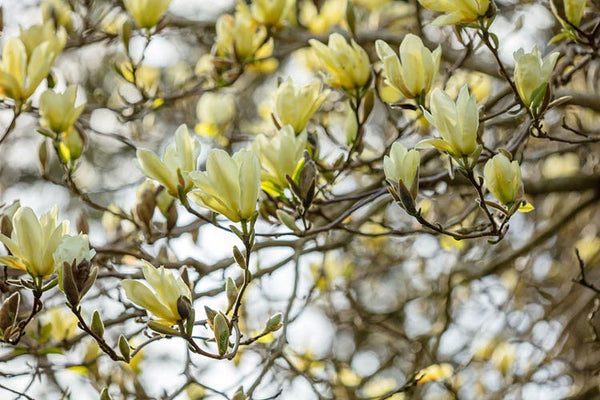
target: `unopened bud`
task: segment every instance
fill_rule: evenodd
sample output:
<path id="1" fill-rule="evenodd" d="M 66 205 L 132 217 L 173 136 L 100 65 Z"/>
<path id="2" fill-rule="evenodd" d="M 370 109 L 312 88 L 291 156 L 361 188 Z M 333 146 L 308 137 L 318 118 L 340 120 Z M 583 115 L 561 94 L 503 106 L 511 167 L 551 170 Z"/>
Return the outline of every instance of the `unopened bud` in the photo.
<path id="1" fill-rule="evenodd" d="M 188 297 L 184 296 L 179 296 L 177 300 L 177 309 L 178 313 L 183 320 L 187 319 L 189 317 L 192 306 L 191 300 Z"/>
<path id="2" fill-rule="evenodd" d="M 229 341 L 230 332 L 229 325 L 226 318 L 222 313 L 218 313 L 215 317 L 213 322 L 214 326 L 214 334 L 218 349 L 219 355 L 222 356 L 227 352 Z"/>
<path id="3" fill-rule="evenodd" d="M 274 332 L 280 329 L 282 325 L 282 313 L 278 313 L 272 316 L 271 316 L 267 322 L 265 330 L 268 332 Z"/>
<path id="4" fill-rule="evenodd" d="M 232 309 L 237 299 L 238 295 L 238 290 L 236 285 L 233 279 L 229 277 L 226 282 L 225 289 L 226 287 L 226 293 L 228 301 L 228 310 Z"/>
<path id="5" fill-rule="evenodd" d="M 91 327 L 92 332 L 98 336 L 98 337 L 102 338 L 104 333 L 104 325 L 102 320 L 97 310 L 95 310 L 92 316 Z"/>
<path id="6" fill-rule="evenodd" d="M 233 246 L 233 256 L 236 262 L 241 268 L 245 270 L 247 266 L 245 258 L 237 246 Z"/>
<path id="7" fill-rule="evenodd" d="M 129 362 L 131 357 L 131 349 L 127 340 L 123 335 L 119 336 L 118 344 L 119 350 L 123 357 L 126 362 Z"/>

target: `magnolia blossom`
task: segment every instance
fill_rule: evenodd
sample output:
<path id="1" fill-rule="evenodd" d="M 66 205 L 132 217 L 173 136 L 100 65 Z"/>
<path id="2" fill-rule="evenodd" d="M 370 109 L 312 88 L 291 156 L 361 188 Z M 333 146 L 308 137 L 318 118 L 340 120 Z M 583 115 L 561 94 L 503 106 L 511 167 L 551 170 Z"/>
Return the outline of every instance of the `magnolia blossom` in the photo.
<path id="1" fill-rule="evenodd" d="M 468 87 L 465 84 L 460 91 L 456 102 L 447 94 L 443 91 L 437 88 L 432 92 L 431 99 L 431 112 L 424 111 L 425 116 L 430 123 L 439 131 L 441 138 L 425 140 L 423 143 L 431 145 L 442 151 L 444 151 L 455 157 L 471 156 L 477 150 L 477 133 L 479 125 L 479 119 L 476 101 L 474 95 L 469 95 Z"/>
<path id="2" fill-rule="evenodd" d="M 522 184 L 520 167 L 517 161 L 511 161 L 503 154 L 499 153 L 486 162 L 484 169 L 484 180 L 489 191 L 502 203 L 508 206 L 512 205 L 516 201 L 522 196 Z"/>
<path id="3" fill-rule="evenodd" d="M 20 102 L 24 102 L 31 96 L 43 79 L 47 76 L 54 61 L 64 47 L 66 40 L 66 33 L 62 27 L 55 32 L 50 21 L 44 25 L 35 25 L 27 30 L 23 30 L 20 37 L 10 38 L 5 42 L 0 63 L 0 96 L 5 96 Z"/>
<path id="4" fill-rule="evenodd" d="M 382 61 L 385 75 L 385 82 L 389 85 L 403 93 L 408 98 L 413 98 L 418 97 L 422 94 L 428 93 L 438 71 L 441 57 L 441 47 L 439 46 L 432 52 L 424 46 L 420 38 L 412 34 L 407 34 L 400 45 L 399 52 L 400 59 L 388 44 L 381 40 L 376 40 L 376 48 L 379 59 Z"/>
<path id="5" fill-rule="evenodd" d="M 169 7 L 171 0 L 124 0 L 125 6 L 127 10 L 131 15 L 136 23 L 141 28 L 147 28 L 149 29 L 155 26 L 160 20 Z"/>
<path id="6" fill-rule="evenodd" d="M 71 264 L 75 261 L 75 264 L 79 264 L 84 260 L 90 261 L 96 253 L 94 249 L 90 249 L 88 235 L 82 234 L 76 236 L 64 235 L 53 254 L 55 264 L 60 268 L 64 262 Z"/>
<path id="7" fill-rule="evenodd" d="M 415 199 L 418 188 L 418 174 L 420 162 L 420 155 L 418 151 L 414 150 L 408 151 L 400 142 L 395 142 L 392 146 L 389 155 L 384 156 L 384 169 L 385 177 L 396 190 L 398 192 L 399 181 L 407 188 Z"/>
<path id="8" fill-rule="evenodd" d="M 306 131 L 297 136 L 290 125 L 286 125 L 275 135 L 270 138 L 263 134 L 258 136 L 253 143 L 252 147 L 260 161 L 262 168 L 262 184 L 263 188 L 270 187 L 270 184 L 274 184 L 280 188 L 288 187 L 286 175 L 292 176 L 301 159 L 307 144 L 307 138 Z"/>
<path id="9" fill-rule="evenodd" d="M 223 14 L 218 18 L 215 26 L 216 32 L 216 38 L 215 43 L 217 54 L 221 57 L 230 57 L 242 62 L 251 60 L 259 51 L 272 46 L 272 40 L 265 42 L 267 35 L 267 31 L 264 25 L 259 25 L 249 14 L 237 12 L 234 17 L 228 14 Z M 269 54 L 262 54 L 265 56 L 271 55 Z"/>
<path id="10" fill-rule="evenodd" d="M 75 102 L 77 94 L 77 85 L 71 85 L 62 93 L 57 93 L 52 90 L 47 90 L 41 95 L 39 104 L 42 126 L 46 127 L 54 132 L 59 133 L 66 132 L 76 121 L 83 111 L 85 104 L 75 107 Z"/>
<path id="11" fill-rule="evenodd" d="M 289 78 L 277 88 L 272 100 L 272 106 L 273 114 L 281 126 L 289 125 L 293 128 L 294 132 L 298 133 L 302 131 L 315 113 L 320 107 L 330 93 L 329 89 L 321 92 L 321 84 L 318 80 L 314 80 L 308 85 L 301 87 L 295 86 Z"/>
<path id="12" fill-rule="evenodd" d="M 138 149 L 136 154 L 142 172 L 148 177 L 157 181 L 165 187 L 172 196 L 179 197 L 178 187 L 181 186 L 184 192 L 191 190 L 192 183 L 188 176 L 190 172 L 195 170 L 197 159 L 200 153 L 200 146 L 198 142 L 193 139 L 185 125 L 181 125 L 175 132 L 175 143 L 170 144 L 165 151 L 162 160 L 153 152 L 147 149 Z"/>
<path id="13" fill-rule="evenodd" d="M 437 17 L 432 23 L 432 25 L 451 25 L 463 22 L 469 22 L 474 21 L 487 13 L 489 6 L 489 0 L 457 0 L 453 1 L 443 0 L 419 0 L 419 3 L 424 7 L 431 10 L 439 12 L 446 12 L 448 14 Z"/>
<path id="14" fill-rule="evenodd" d="M 56 207 L 44 214 L 38 219 L 32 209 L 28 207 L 22 207 L 17 210 L 12 219 L 12 233 L 10 238 L 0 233 L 0 240 L 12 254 L 5 256 L 0 256 L 0 263 L 10 267 L 27 271 L 31 276 L 45 278 L 54 273 L 57 265 L 54 258 L 54 254 L 62 238 L 68 231 L 68 221 L 58 223 L 58 208 Z"/>
<path id="15" fill-rule="evenodd" d="M 147 285 L 139 281 L 129 279 L 123 280 L 122 285 L 128 299 L 137 305 L 145 309 L 160 319 L 158 322 L 170 326 L 176 324 L 184 318 L 179 314 L 178 307 L 178 302 L 181 296 L 191 301 L 192 297 L 190 289 L 180 277 L 175 277 L 172 271 L 167 270 L 162 266 L 158 269 L 144 260 L 142 267 L 143 276 L 146 281 Z"/>
<path id="16" fill-rule="evenodd" d="M 325 74 L 325 79 L 328 84 L 335 88 L 341 88 L 350 91 L 364 87 L 368 81 L 370 76 L 370 64 L 368 56 L 365 50 L 352 39 L 349 45 L 345 38 L 337 32 L 330 35 L 328 45 L 325 45 L 315 39 L 309 40 L 309 43 L 316 53 L 320 60 L 321 66 Z"/>
<path id="17" fill-rule="evenodd" d="M 252 15 L 255 20 L 266 26 L 280 26 L 285 18 L 293 3 L 287 0 L 254 0 L 252 3 Z"/>
<path id="18" fill-rule="evenodd" d="M 221 149 L 213 149 L 208 156 L 206 164 L 206 171 L 194 171 L 189 174 L 196 189 L 189 194 L 193 201 L 200 205 L 223 215 L 233 222 L 250 219 L 256 211 L 256 205 L 260 188 L 260 179 L 261 173 L 260 164 L 256 156 L 252 151 L 244 149 L 231 156 Z"/>
<path id="19" fill-rule="evenodd" d="M 540 90 L 537 95 L 540 100 L 544 97 L 545 87 L 548 83 L 553 70 L 559 56 L 559 52 L 554 52 L 542 60 L 541 54 L 535 45 L 530 53 L 525 53 L 523 49 L 520 49 L 514 53 L 514 58 L 516 62 L 514 72 L 515 85 L 522 100 L 527 107 L 531 106 L 537 91 Z"/>

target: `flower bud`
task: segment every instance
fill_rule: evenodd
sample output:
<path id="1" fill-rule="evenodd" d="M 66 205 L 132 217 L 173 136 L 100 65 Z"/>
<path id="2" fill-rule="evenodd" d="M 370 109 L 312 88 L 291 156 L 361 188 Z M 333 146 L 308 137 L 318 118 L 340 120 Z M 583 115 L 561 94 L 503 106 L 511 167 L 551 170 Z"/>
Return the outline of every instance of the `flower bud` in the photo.
<path id="1" fill-rule="evenodd" d="M 186 319 L 190 316 L 190 312 L 192 308 L 192 304 L 190 299 L 188 297 L 184 296 L 179 296 L 177 300 L 177 310 L 180 317 L 185 320 Z"/>
<path id="2" fill-rule="evenodd" d="M 8 328 L 16 326 L 17 318 L 19 313 L 20 299 L 20 292 L 16 292 L 9 296 L 0 307 L 0 336 L 5 340 L 10 339 L 6 333 Z"/>
<path id="3" fill-rule="evenodd" d="M 544 99 L 552 72 L 559 56 L 559 52 L 554 52 L 542 60 L 541 54 L 535 45 L 533 49 L 530 53 L 525 53 L 523 49 L 520 49 L 514 53 L 515 64 L 514 75 L 515 84 L 520 97 L 524 104 L 531 109 L 533 113 L 538 114 L 537 109 Z"/>
<path id="4" fill-rule="evenodd" d="M 523 189 L 522 184 L 520 167 L 517 161 L 510 161 L 504 154 L 499 153 L 486 162 L 484 169 L 484 180 L 488 189 L 501 203 L 510 207 L 514 202 L 521 198 Z"/>
<path id="5" fill-rule="evenodd" d="M 396 191 L 396 193 L 400 194 L 399 182 L 402 182 L 409 192 L 413 199 L 416 198 L 418 190 L 420 157 L 419 151 L 413 150 L 408 151 L 401 143 L 396 142 L 392 145 L 389 156 L 384 156 L 384 170 L 386 178 Z"/>
<path id="6" fill-rule="evenodd" d="M 265 331 L 270 332 L 274 332 L 280 329 L 282 325 L 282 315 L 281 313 L 277 313 L 269 318 L 266 324 Z"/>
<path id="7" fill-rule="evenodd" d="M 219 355 L 222 356 L 226 353 L 229 345 L 229 341 L 230 331 L 228 322 L 226 318 L 222 313 L 218 313 L 215 317 L 213 322 L 213 326 L 214 334 L 218 349 Z"/>
<path id="8" fill-rule="evenodd" d="M 99 338 L 103 337 L 104 331 L 104 325 L 102 320 L 97 310 L 96 309 L 93 313 L 91 323 L 91 329 Z"/>
<path id="9" fill-rule="evenodd" d="M 228 300 L 228 306 L 227 311 L 231 310 L 235 304 L 237 300 L 238 294 L 238 289 L 236 285 L 234 280 L 230 277 L 228 277 L 226 281 L 226 286 L 225 284 L 227 298 Z"/>
<path id="10" fill-rule="evenodd" d="M 125 361 L 125 362 L 129 362 L 131 357 L 131 349 L 129 344 L 126 338 L 122 335 L 120 335 L 118 340 L 118 344 L 119 350 Z"/>

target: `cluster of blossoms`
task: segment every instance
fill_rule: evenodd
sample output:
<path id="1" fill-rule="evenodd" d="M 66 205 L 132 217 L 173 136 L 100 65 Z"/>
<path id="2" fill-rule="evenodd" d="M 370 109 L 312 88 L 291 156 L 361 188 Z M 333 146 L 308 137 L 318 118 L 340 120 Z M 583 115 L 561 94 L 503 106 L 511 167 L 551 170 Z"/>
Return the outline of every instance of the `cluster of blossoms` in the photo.
<path id="1" fill-rule="evenodd" d="M 136 156 L 139 168 L 148 180 L 137 190 L 140 203 L 132 220 L 136 218 L 149 230 L 156 205 L 167 219 L 167 231 L 173 228 L 177 203 L 199 216 L 190 203 L 220 215 L 242 228 L 231 227 L 249 250 L 246 256 L 234 251 L 235 260 L 244 271 L 244 285 L 249 279 L 247 263 L 253 244 L 261 190 L 281 204 L 292 205 L 308 231 L 310 223 L 303 219 L 317 191 L 319 152 L 311 142 L 311 120 L 336 89 L 348 98 L 350 127 L 348 165 L 352 160 L 352 151 L 361 148 L 358 126 L 364 124 L 373 108 L 375 88 L 388 89 L 421 114 L 440 136 L 421 141 L 411 150 L 396 140 L 383 155 L 383 176 L 393 197 L 412 216 L 421 217 L 414 206 L 419 193 L 420 148 L 433 147 L 450 158 L 450 176 L 456 169 L 472 179 L 486 208 L 483 187 L 501 203 L 493 205 L 508 219 L 524 200 L 520 166 L 507 150 L 484 151 L 477 98 L 465 84 L 454 97 L 440 83 L 441 45 L 432 50 L 415 34 L 406 34 L 397 51 L 382 39 L 374 42 L 378 62 L 372 63 L 366 50 L 355 40 L 333 32 L 326 43 L 310 38 L 309 47 L 319 60 L 319 73 L 328 89 L 316 78 L 305 85 L 297 85 L 289 78 L 279 83 L 270 100 L 271 131 L 256 136 L 249 145 L 231 154 L 220 148 L 210 149 L 201 168 L 201 147 L 198 139 L 182 124 L 161 156 L 149 149 L 137 148 Z M 218 88 L 232 84 L 246 70 L 271 71 L 277 66 L 273 56 L 273 33 L 287 25 L 293 11 L 292 0 L 255 0 L 250 7 L 240 1 L 233 15 L 225 14 L 216 21 L 216 38 L 210 58 L 210 76 L 217 84 L 201 96 L 195 109 L 199 120 L 194 132 L 215 139 L 222 147 L 230 144 L 225 136 L 236 113 L 236 98 L 230 93 L 222 94 Z M 65 293 L 68 303 L 75 308 L 94 282 L 97 271 L 88 264 L 96 254 L 84 233 L 70 237 L 67 222 L 59 222 L 56 208 L 38 218 L 30 208 L 18 206 L 5 212 L 0 239 L 8 253 L 0 257 L 0 264 L 25 271 L 33 278 L 33 290 L 42 291 L 45 279 L 53 279 Z M 66 45 L 68 18 L 61 23 L 61 13 L 51 12 L 55 19 L 32 27 L 5 42 L 0 63 L 0 95 L 14 102 L 15 117 L 22 111 Z M 128 299 L 157 317 L 151 328 L 166 335 L 184 335 L 184 329 L 193 329 L 192 288 L 183 277 L 144 261 L 142 270 L 147 285 L 134 279 L 121 282 Z M 49 88 L 39 95 L 40 132 L 50 139 L 69 174 L 84 151 L 85 137 L 77 122 L 86 105 L 77 103 L 78 86 L 69 85 L 61 93 Z M 515 67 L 510 81 L 520 105 L 534 119 L 541 118 L 549 105 L 551 76 L 560 54 L 553 53 L 544 58 L 535 46 L 529 54 L 522 49 L 514 53 Z M 489 0 L 418 0 L 423 7 L 444 14 L 433 20 L 432 25 L 455 25 L 485 31 L 484 22 L 496 13 Z M 159 29 L 171 0 L 124 0 L 124 5 L 136 26 L 149 37 Z M 148 99 L 157 101 L 157 70 L 127 62 L 121 66 L 121 74 Z M 222 313 L 214 313 L 209 319 L 215 331 L 220 357 L 226 356 L 231 323 Z M 574 27 L 580 24 L 585 2 L 564 1 L 564 25 Z M 226 282 L 231 309 L 242 300 L 235 283 Z M 269 215 L 277 215 L 282 223 L 297 233 L 296 221 L 281 209 Z M 425 371 L 423 377 L 445 375 L 448 368 Z M 481 185 L 478 172 L 484 160 Z M 280 326 L 280 320 L 274 319 L 271 328 Z"/>

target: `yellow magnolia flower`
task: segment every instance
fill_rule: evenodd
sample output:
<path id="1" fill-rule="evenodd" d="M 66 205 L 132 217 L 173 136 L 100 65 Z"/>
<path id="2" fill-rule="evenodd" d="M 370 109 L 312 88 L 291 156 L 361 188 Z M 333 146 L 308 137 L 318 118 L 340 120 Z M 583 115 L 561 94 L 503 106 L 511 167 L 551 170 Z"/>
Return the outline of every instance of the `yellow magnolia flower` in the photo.
<path id="1" fill-rule="evenodd" d="M 61 133 L 66 131 L 73 125 L 84 109 L 85 103 L 75 108 L 75 102 L 77 94 L 77 85 L 71 85 L 62 93 L 57 93 L 52 90 L 46 90 L 40 97 L 39 107 L 41 118 L 41 125 L 56 133 Z"/>
<path id="2" fill-rule="evenodd" d="M 270 26 L 277 27 L 282 25 L 293 3 L 287 0 L 253 0 L 251 9 L 253 18 L 258 22 L 266 26 Z"/>
<path id="3" fill-rule="evenodd" d="M 223 215 L 233 222 L 250 219 L 254 215 L 260 187 L 260 179 L 261 173 L 259 161 L 253 152 L 245 149 L 237 152 L 232 157 L 224 151 L 219 149 L 213 149 L 208 156 L 206 164 L 206 171 L 199 171 L 191 172 L 190 176 L 197 190 L 190 192 L 191 199 L 199 205 L 210 209 Z"/>
<path id="4" fill-rule="evenodd" d="M 326 0 L 318 10 L 313 0 L 306 0 L 302 2 L 300 10 L 299 20 L 302 25 L 307 27 L 310 32 L 314 34 L 323 34 L 331 30 L 336 25 L 344 25 L 345 23 L 347 0 Z"/>
<path id="5" fill-rule="evenodd" d="M 441 57 L 441 47 L 439 46 L 432 52 L 424 46 L 420 38 L 412 34 L 407 34 L 400 45 L 399 51 L 400 59 L 394 52 L 390 46 L 385 42 L 381 40 L 376 40 L 376 48 L 378 56 L 383 64 L 385 78 L 386 83 L 403 93 L 408 98 L 418 98 L 428 93 L 438 71 Z"/>
<path id="6" fill-rule="evenodd" d="M 307 138 L 306 131 L 296 137 L 293 129 L 290 125 L 286 125 L 275 135 L 270 138 L 263 134 L 257 136 L 252 145 L 252 147 L 258 158 L 262 167 L 262 175 L 261 179 L 263 188 L 269 187 L 273 184 L 280 188 L 284 188 L 288 186 L 286 175 L 293 176 L 295 170 L 302 157 L 307 144 Z"/>
<path id="7" fill-rule="evenodd" d="M 448 14 L 437 17 L 431 24 L 435 26 L 456 24 L 462 22 L 471 22 L 476 20 L 487 13 L 489 6 L 489 0 L 458 0 L 454 1 L 444 0 L 419 0 L 419 3 L 424 7 L 433 11 L 440 12 L 446 12 Z"/>
<path id="8" fill-rule="evenodd" d="M 73 12 L 69 4 L 64 0 L 44 0 L 41 5 L 42 19 L 45 23 L 48 21 L 54 21 L 57 26 L 61 26 L 70 31 L 72 27 Z"/>
<path id="9" fill-rule="evenodd" d="M 55 59 L 64 47 L 66 40 L 66 33 L 62 27 L 56 33 L 53 29 L 51 21 L 43 25 L 35 25 L 26 30 L 22 30 L 20 38 L 11 38 L 7 40 L 4 46 L 0 63 L 0 95 L 11 98 L 17 102 L 23 103 L 31 96 L 41 82 L 48 74 Z"/>
<path id="10" fill-rule="evenodd" d="M 511 162 L 504 154 L 499 153 L 486 162 L 484 169 L 484 180 L 489 191 L 504 205 L 510 206 L 522 196 L 522 184 L 520 167 L 516 160 Z"/>
<path id="11" fill-rule="evenodd" d="M 559 52 L 554 52 L 542 60 L 541 54 L 535 45 L 530 53 L 525 53 L 523 49 L 520 49 L 514 53 L 514 58 L 516 62 L 514 72 L 514 80 L 519 94 L 524 104 L 529 107 L 535 102 L 539 104 L 542 100 L 546 91 L 546 86 L 549 82 L 550 77 L 559 56 Z"/>
<path id="12" fill-rule="evenodd" d="M 27 56 L 31 58 L 36 48 L 47 42 L 53 54 L 52 62 L 64 48 L 67 38 L 66 31 L 62 27 L 57 30 L 55 30 L 53 21 L 48 21 L 43 24 L 32 25 L 32 26 L 26 29 L 20 28 L 20 38 L 26 48 Z"/>
<path id="13" fill-rule="evenodd" d="M 420 161 L 420 153 L 414 149 L 409 151 L 399 142 L 395 142 L 392 146 L 389 155 L 384 156 L 384 172 L 386 178 L 395 189 L 398 194 L 399 190 L 399 183 L 400 181 L 415 199 L 417 194 L 419 177 L 418 176 Z"/>
<path id="14" fill-rule="evenodd" d="M 12 219 L 12 233 L 10 238 L 0 233 L 0 241 L 7 247 L 12 255 L 0 256 L 0 263 L 10 267 L 27 271 L 31 276 L 46 278 L 55 272 L 56 264 L 53 255 L 63 237 L 68 231 L 69 223 L 65 221 L 58 224 L 58 208 L 54 208 L 39 219 L 30 207 L 22 207 L 17 210 Z"/>
<path id="15" fill-rule="evenodd" d="M 136 153 L 140 168 L 144 175 L 151 179 L 155 180 L 165 187 L 170 194 L 175 197 L 179 197 L 179 192 L 178 188 L 180 185 L 185 193 L 192 189 L 192 183 L 189 177 L 189 173 L 195 170 L 198 157 L 200 153 L 200 145 L 193 139 L 185 125 L 181 125 L 175 132 L 175 143 L 171 143 L 165 150 L 162 161 L 153 151 L 146 149 L 138 149 Z"/>
<path id="16" fill-rule="evenodd" d="M 316 79 L 308 85 L 301 87 L 295 86 L 289 78 L 279 86 L 274 95 L 272 101 L 272 111 L 280 126 L 291 125 L 294 132 L 299 133 L 304 129 L 312 117 L 320 107 L 330 93 L 329 89 L 321 92 L 321 83 Z"/>
<path id="17" fill-rule="evenodd" d="M 260 52 L 260 58 L 270 57 L 272 51 L 272 39 L 267 40 L 267 31 L 265 26 L 258 24 L 249 14 L 241 12 L 236 12 L 235 17 L 228 14 L 221 15 L 216 22 L 216 35 L 215 44 L 218 56 L 226 58 L 233 58 L 240 62 L 247 62 L 258 57 Z M 271 48 L 271 51 L 266 53 L 260 49 L 268 49 Z"/>
<path id="18" fill-rule="evenodd" d="M 190 289 L 184 282 L 181 277 L 175 277 L 172 271 L 167 270 L 162 266 L 158 269 L 146 261 L 143 261 L 142 270 L 144 278 L 150 287 L 139 281 L 129 279 L 123 280 L 122 285 L 128 299 L 137 305 L 147 310 L 155 316 L 159 318 L 158 322 L 170 326 L 176 324 L 187 316 L 182 317 L 178 310 L 178 302 L 181 296 L 191 301 L 192 297 Z"/>
<path id="19" fill-rule="evenodd" d="M 309 40 L 309 43 L 320 59 L 320 63 L 325 75 L 325 81 L 331 86 L 335 88 L 340 88 L 349 91 L 362 88 L 367 84 L 370 76 L 370 64 L 367 52 L 353 40 L 351 40 L 351 45 L 347 43 L 346 39 L 338 33 L 334 33 L 329 36 L 329 41 L 327 46 L 315 39 Z"/>
<path id="20" fill-rule="evenodd" d="M 424 114 L 427 120 L 437 129 L 441 136 L 440 138 L 426 140 L 422 142 L 430 145 L 455 157 L 460 158 L 464 156 L 469 157 L 477 150 L 477 133 L 479 125 L 478 109 L 474 95 L 469 95 L 468 87 L 465 84 L 460 91 L 456 102 L 452 100 L 448 94 L 438 88 L 433 91 L 431 97 L 431 113 L 425 110 Z"/>
<path id="21" fill-rule="evenodd" d="M 125 6 L 127 10 L 133 18 L 137 25 L 141 28 L 145 28 L 149 29 L 155 26 L 160 20 L 169 7 L 171 0 L 124 0 Z"/>
<path id="22" fill-rule="evenodd" d="M 198 134 L 211 138 L 217 137 L 225 131 L 228 124 L 234 119 L 236 111 L 235 99 L 232 94 L 228 94 L 207 92 L 201 96 L 197 104 L 196 110 L 196 114 L 199 121 L 195 129 Z"/>

